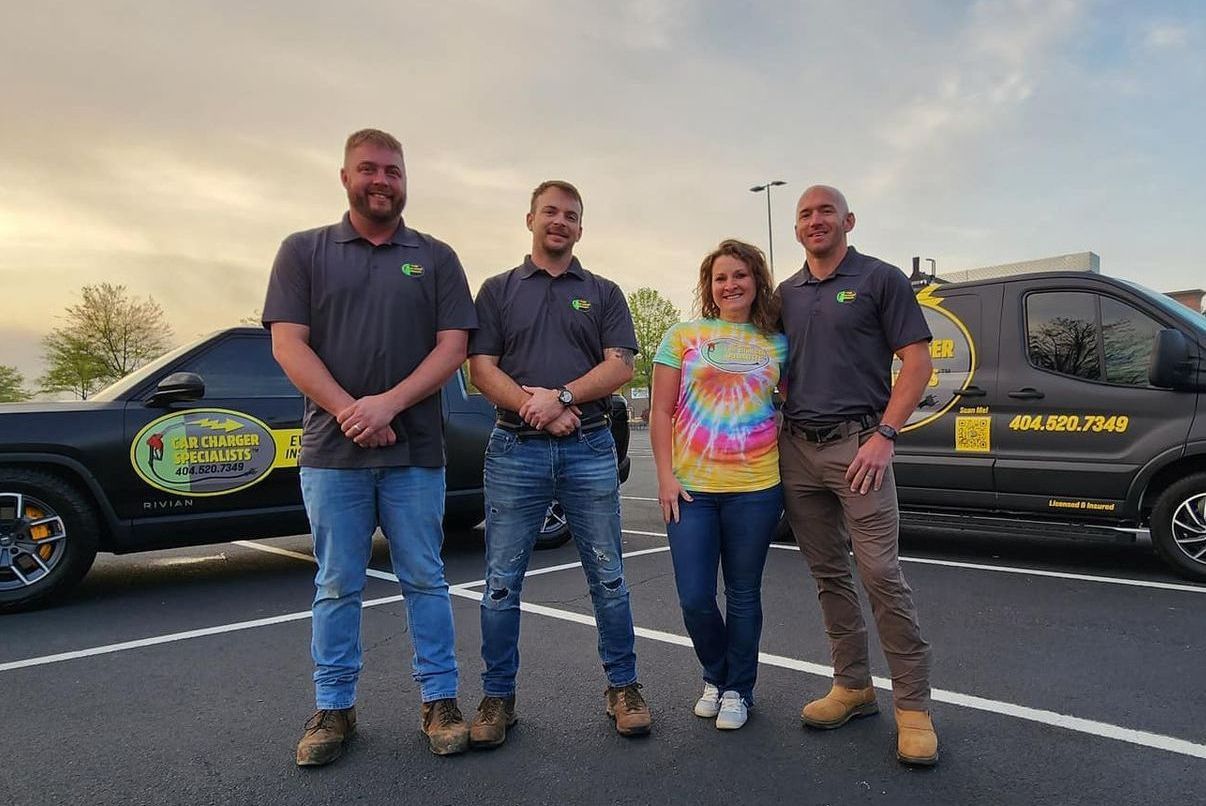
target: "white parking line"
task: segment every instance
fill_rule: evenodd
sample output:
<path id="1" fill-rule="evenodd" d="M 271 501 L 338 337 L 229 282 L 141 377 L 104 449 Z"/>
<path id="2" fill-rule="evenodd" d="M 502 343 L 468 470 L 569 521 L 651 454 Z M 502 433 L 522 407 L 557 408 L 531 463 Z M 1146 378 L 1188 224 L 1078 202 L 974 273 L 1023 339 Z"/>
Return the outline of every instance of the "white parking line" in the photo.
<path id="1" fill-rule="evenodd" d="M 997 714 L 1192 757 L 1206 759 L 1206 744 L 1200 744 L 1170 736 L 1132 729 L 1046 710 L 935 688 L 930 695 L 933 701 Z M 10 662 L 0 663 L 0 672 L 43 665 L 271 625 L 309 619 L 312 615 L 307 611 L 199 629 Z M 833 674 L 830 666 L 769 653 L 759 653 L 759 663 L 827 678 Z M 560 620 L 595 627 L 595 619 L 588 615 L 530 603 L 521 603 L 522 611 Z M 635 626 L 635 635 L 646 639 L 689 648 L 692 643 L 687 636 Z M 313 556 L 248 541 L 239 541 L 238 546 L 311 562 Z M 450 586 L 450 594 L 480 602 L 481 593 L 471 589 L 485 583 L 478 581 Z M 528 575 L 545 574 L 580 567 L 581 563 L 567 563 L 529 571 Z M 401 594 L 363 602 L 365 608 L 402 601 Z M 667 552 L 668 547 L 655 547 L 625 554 L 625 558 Z M 878 689 L 891 691 L 891 680 L 875 676 L 873 683 Z M 374 571 L 374 578 L 396 581 L 396 577 L 388 572 Z M 941 562 L 937 564 L 963 567 L 968 564 Z M 1092 581 L 1120 581 L 1110 578 L 1087 578 Z M 996 566 L 982 566 L 986 570 L 1003 570 Z M 1049 572 L 1041 575 L 1066 576 Z M 1020 573 L 1024 569 L 1009 569 Z"/>
<path id="2" fill-rule="evenodd" d="M 910 563 L 1034 576 L 1147 588 L 1206 594 L 1206 586 L 1202 586 L 1154 581 L 1050 571 L 1020 567 L 994 565 L 902 556 L 901 561 Z M 799 552 L 799 546 L 775 543 L 772 548 Z"/>
<path id="3" fill-rule="evenodd" d="M 1030 568 L 901 556 L 901 562 L 994 572 L 1025 575 L 1137 587 L 1203 594 L 1206 594 L 1206 585 L 1198 585 L 1133 579 L 1042 570 Z M 666 538 L 667 534 L 658 532 L 630 530 L 624 529 L 623 534 Z M 798 552 L 798 546 L 792 544 L 772 543 L 772 548 Z"/>
<path id="4" fill-rule="evenodd" d="M 934 688 L 931 693 L 931 700 L 1053 726 L 1076 732 L 1199 758 L 1206 759 L 1206 745 L 1160 734 L 1132 729 L 1046 710 Z M 833 667 L 769 653 L 759 653 L 759 663 L 797 671 L 825 678 L 831 678 Z M 556 619 L 595 627 L 595 618 L 584 614 L 528 603 L 520 603 L 521 611 Z M 634 627 L 635 634 L 642 638 L 684 647 L 692 647 L 689 637 L 642 627 Z M 450 590 L 453 595 L 480 601 L 480 594 L 459 586 Z M 873 683 L 877 689 L 891 691 L 891 680 L 874 676 Z"/>
<path id="5" fill-rule="evenodd" d="M 8 662 L 0 663 L 0 672 L 45 665 L 66 661 L 192 639 L 308 619 L 312 617 L 309 610 L 259 619 L 191 630 L 61 653 Z M 377 599 L 364 601 L 361 607 L 366 608 L 403 601 L 401 594 Z"/>

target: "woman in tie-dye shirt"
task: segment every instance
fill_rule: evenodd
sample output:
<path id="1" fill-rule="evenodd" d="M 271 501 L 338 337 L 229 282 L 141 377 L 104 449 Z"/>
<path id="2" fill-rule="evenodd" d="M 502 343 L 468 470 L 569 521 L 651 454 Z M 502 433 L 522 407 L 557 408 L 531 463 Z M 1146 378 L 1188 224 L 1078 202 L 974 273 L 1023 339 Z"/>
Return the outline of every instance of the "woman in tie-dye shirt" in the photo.
<path id="1" fill-rule="evenodd" d="M 659 500 L 667 527 L 683 619 L 703 669 L 704 689 L 693 710 L 701 717 L 715 717 L 718 729 L 736 729 L 745 723 L 752 702 L 762 621 L 761 578 L 773 532 L 782 511 L 777 442 L 777 418 L 772 396 L 787 356 L 786 338 L 778 329 L 772 279 L 761 250 L 739 241 L 725 240 L 702 261 L 696 303 L 703 317 L 671 326 L 654 358 L 650 435 L 658 476 Z M 725 581 L 726 613 L 722 616 L 716 602 L 718 566 Z"/>

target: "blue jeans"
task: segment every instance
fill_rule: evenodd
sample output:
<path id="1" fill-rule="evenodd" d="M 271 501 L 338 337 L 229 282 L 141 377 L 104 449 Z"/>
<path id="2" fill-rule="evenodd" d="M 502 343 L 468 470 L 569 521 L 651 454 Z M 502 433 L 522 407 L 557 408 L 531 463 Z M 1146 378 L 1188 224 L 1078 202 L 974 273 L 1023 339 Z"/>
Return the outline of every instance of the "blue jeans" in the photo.
<path id="1" fill-rule="evenodd" d="M 344 709 L 354 704 L 362 657 L 360 631 L 363 594 L 374 532 L 379 525 L 389 542 L 391 562 L 405 599 L 409 628 L 413 645 L 413 677 L 420 685 L 423 702 L 457 696 L 458 683 L 452 611 L 441 553 L 445 486 L 444 468 L 404 467 L 341 469 L 302 467 L 300 471 L 303 498 L 311 525 L 318 570 L 315 577 L 316 595 L 313 603 L 312 654 L 315 665 L 316 706 L 320 709 Z"/>
<path id="2" fill-rule="evenodd" d="M 598 650 L 609 685 L 620 687 L 637 681 L 633 623 L 623 568 L 621 528 L 616 452 L 612 435 L 606 427 L 562 437 L 523 437 L 496 427 L 486 449 L 485 468 L 486 587 L 481 604 L 483 687 L 486 696 L 507 697 L 514 695 L 519 664 L 520 600 L 525 572 L 547 509 L 554 497 L 562 504 L 582 561 L 593 603 L 598 633 Z"/>
<path id="3" fill-rule="evenodd" d="M 723 690 L 737 691 L 750 705 L 757 674 L 759 645 L 762 626 L 761 582 L 767 554 L 783 505 L 782 487 L 778 485 L 761 491 L 737 493 L 714 493 L 692 492 L 693 502 L 679 501 L 680 520 L 666 525 L 684 623 L 703 669 L 704 680 Z M 716 602 L 718 563 L 722 569 L 725 586 L 726 613 L 723 619 Z"/>

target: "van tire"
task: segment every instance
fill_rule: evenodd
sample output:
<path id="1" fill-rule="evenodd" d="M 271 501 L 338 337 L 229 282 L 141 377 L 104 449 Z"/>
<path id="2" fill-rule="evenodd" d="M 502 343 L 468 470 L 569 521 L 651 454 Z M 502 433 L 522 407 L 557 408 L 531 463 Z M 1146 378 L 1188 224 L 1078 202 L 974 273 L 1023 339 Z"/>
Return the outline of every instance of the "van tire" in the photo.
<path id="1" fill-rule="evenodd" d="M 1197 472 L 1172 484 L 1160 494 L 1152 511 L 1150 521 L 1150 530 L 1153 544 L 1159 556 L 1182 576 L 1195 580 L 1206 581 L 1206 553 L 1196 560 L 1189 552 L 1206 551 L 1206 539 L 1197 543 L 1198 526 L 1188 528 L 1174 524 L 1174 518 L 1181 523 L 1186 523 L 1189 507 L 1198 514 L 1193 523 L 1201 522 L 1201 537 L 1206 538 L 1206 514 L 1202 514 L 1206 506 L 1206 472 Z"/>

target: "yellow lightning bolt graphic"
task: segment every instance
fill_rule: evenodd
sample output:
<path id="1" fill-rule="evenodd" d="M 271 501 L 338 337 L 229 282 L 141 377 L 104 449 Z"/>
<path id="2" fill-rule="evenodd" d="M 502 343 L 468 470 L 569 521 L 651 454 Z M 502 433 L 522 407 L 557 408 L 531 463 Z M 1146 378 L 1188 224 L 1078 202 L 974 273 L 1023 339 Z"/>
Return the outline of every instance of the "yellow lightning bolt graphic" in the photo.
<path id="1" fill-rule="evenodd" d="M 224 422 L 208 418 L 202 418 L 194 421 L 194 424 L 203 426 L 212 430 L 229 432 L 243 428 L 242 424 L 228 418 Z"/>

